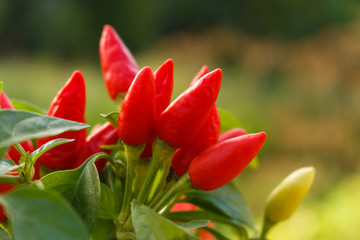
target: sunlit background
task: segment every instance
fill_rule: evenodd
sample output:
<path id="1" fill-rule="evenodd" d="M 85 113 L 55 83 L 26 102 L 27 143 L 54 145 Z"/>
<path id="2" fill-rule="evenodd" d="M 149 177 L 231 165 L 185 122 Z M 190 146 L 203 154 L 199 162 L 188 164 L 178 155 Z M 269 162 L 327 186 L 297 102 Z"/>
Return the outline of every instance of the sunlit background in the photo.
<path id="1" fill-rule="evenodd" d="M 87 86 L 87 105 L 86 116 L 91 125 L 105 120 L 98 114 L 115 110 L 115 106 L 109 98 L 103 84 L 98 55 L 98 44 L 103 25 L 110 24 L 115 28 L 134 55 L 140 67 L 149 66 L 154 70 L 169 57 L 175 61 L 175 86 L 173 98 L 186 88 L 201 66 L 205 64 L 211 69 L 222 68 L 224 73 L 223 85 L 217 102 L 219 108 L 232 112 L 249 132 L 267 131 L 268 135 L 267 141 L 259 156 L 261 166 L 256 170 L 247 169 L 235 180 L 252 208 L 256 220 L 260 227 L 265 199 L 274 186 L 296 168 L 311 165 L 317 169 L 314 186 L 302 205 L 291 219 L 275 227 L 268 238 L 275 240 L 317 240 L 360 239 L 360 190 L 359 157 L 360 131 L 360 2 L 355 0 L 284 1 L 280 0 L 266 1 L 229 0 L 225 1 L 206 0 L 193 1 L 189 0 L 177 1 L 157 0 L 153 1 L 129 0 L 88 1 L 84 0 L 41 1 L 1 0 L 0 5 L 0 81 L 4 81 L 4 90 L 10 98 L 28 101 L 46 111 L 52 99 L 75 69 L 82 70 Z"/>

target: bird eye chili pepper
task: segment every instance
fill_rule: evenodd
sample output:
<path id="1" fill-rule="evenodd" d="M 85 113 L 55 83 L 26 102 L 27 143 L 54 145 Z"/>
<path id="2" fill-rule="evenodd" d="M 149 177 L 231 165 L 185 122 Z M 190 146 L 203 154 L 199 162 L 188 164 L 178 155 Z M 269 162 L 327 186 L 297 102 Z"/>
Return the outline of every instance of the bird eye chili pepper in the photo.
<path id="1" fill-rule="evenodd" d="M 1 91 L 0 96 L 0 103 L 1 109 L 14 109 L 9 98 L 7 96 L 3 91 Z M 14 146 L 11 146 L 9 149 L 7 154 L 8 154 L 11 159 L 17 163 L 18 163 L 21 157 L 21 155 L 18 151 Z M 34 150 L 32 142 L 29 140 L 21 143 L 20 144 L 26 152 L 31 152 Z"/>
<path id="2" fill-rule="evenodd" d="M 88 158 L 92 155 L 98 152 L 103 152 L 110 153 L 111 150 L 102 149 L 101 146 L 104 145 L 111 145 L 116 143 L 118 139 L 117 132 L 116 128 L 108 122 L 93 130 L 88 136 L 85 141 L 85 143 L 81 151 L 78 156 L 78 157 L 74 166 L 75 168 L 80 166 Z M 100 159 L 95 162 L 98 172 L 101 172 L 104 167 L 106 163 L 106 159 Z"/>
<path id="3" fill-rule="evenodd" d="M 85 104 L 86 98 L 85 81 L 80 71 L 75 71 L 62 89 L 57 94 L 50 105 L 47 115 L 50 116 L 57 117 L 78 122 L 85 123 Z M 37 163 L 44 165 L 51 169 L 68 169 L 72 168 L 80 150 L 85 142 L 86 134 L 86 129 L 81 129 L 83 130 L 67 132 L 54 136 L 38 139 L 38 146 L 40 146 L 51 140 L 58 138 L 62 138 L 75 139 L 75 141 L 58 146 L 46 152 L 38 159 Z"/>
<path id="4" fill-rule="evenodd" d="M 173 87 L 173 74 L 174 64 L 172 59 L 168 59 L 156 70 L 154 74 L 155 92 L 155 99 L 156 117 L 158 117 L 169 104 L 171 100 L 171 98 Z M 156 135 L 154 135 L 146 145 L 145 148 L 140 157 L 144 158 L 152 156 L 152 145 Z"/>
<path id="5" fill-rule="evenodd" d="M 208 73 L 209 73 L 209 71 L 208 66 L 204 65 L 196 75 L 191 82 L 190 85 L 191 86 L 203 76 Z"/>
<path id="6" fill-rule="evenodd" d="M 235 129 L 231 129 L 220 134 L 219 139 L 218 137 L 218 142 L 221 142 L 228 139 L 244 135 L 247 133 L 245 129 L 237 128 L 233 128 Z"/>
<path id="7" fill-rule="evenodd" d="M 136 76 L 129 89 L 126 95 L 121 108 L 118 120 L 117 131 L 119 138 L 125 143 L 131 145 L 138 145 L 147 143 L 154 134 L 155 116 L 155 100 L 154 77 L 152 71 L 149 67 L 144 67 Z"/>
<path id="8" fill-rule="evenodd" d="M 212 146 L 201 153 L 190 163 L 188 175 L 193 186 L 199 189 L 208 191 L 216 189 L 228 183 L 240 173 L 251 161 L 255 157 L 262 146 L 266 138 L 266 133 L 260 132 L 261 133 L 250 134 L 237 137 L 220 142 Z"/>
<path id="9" fill-rule="evenodd" d="M 157 120 L 156 127 L 156 133 L 159 138 L 166 141 L 171 147 L 179 147 L 186 146 L 196 136 L 211 110 L 219 93 L 222 79 L 222 70 L 217 69 L 205 75 L 192 86 L 185 91 L 168 106 L 160 115 Z"/>
<path id="10" fill-rule="evenodd" d="M 100 60 L 104 79 L 107 90 L 109 95 L 114 101 L 119 93 L 126 93 L 131 84 L 139 69 L 135 60 L 131 53 L 121 39 L 112 26 L 106 24 L 103 29 L 99 45 Z"/>
<path id="11" fill-rule="evenodd" d="M 217 143 L 220 132 L 220 120 L 216 105 L 214 105 L 208 117 L 198 133 L 188 146 L 184 146 L 184 147 L 177 150 L 174 155 L 172 159 L 172 167 L 177 175 L 181 176 L 186 173 L 191 162 L 196 156 L 204 150 L 213 145 Z"/>

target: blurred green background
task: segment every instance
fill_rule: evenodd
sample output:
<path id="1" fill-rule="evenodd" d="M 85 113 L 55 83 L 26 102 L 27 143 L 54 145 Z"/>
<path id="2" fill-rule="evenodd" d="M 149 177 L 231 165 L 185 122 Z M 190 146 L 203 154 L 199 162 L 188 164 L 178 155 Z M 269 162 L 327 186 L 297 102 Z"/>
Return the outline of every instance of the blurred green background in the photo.
<path id="1" fill-rule="evenodd" d="M 197 71 L 206 63 L 211 69 L 222 68 L 224 73 L 223 85 L 218 100 L 218 106 L 236 116 L 249 132 L 267 131 L 268 135 L 267 141 L 259 156 L 261 166 L 256 170 L 245 170 L 236 180 L 260 224 L 265 200 L 271 189 L 292 171 L 302 166 L 313 165 L 317 170 L 314 186 L 296 214 L 288 221 L 274 228 L 269 239 L 280 240 L 360 239 L 360 209 L 358 205 L 360 198 L 358 190 L 360 183 L 359 165 L 360 127 L 360 2 L 355 0 L 325 0 L 307 1 L 261 0 L 253 1 L 239 0 L 217 1 L 213 0 L 185 1 L 156 0 L 152 1 L 130 0 L 87 1 L 83 0 L 42 1 L 1 0 L 0 5 L 0 81 L 4 81 L 4 90 L 11 98 L 24 100 L 46 109 L 57 92 L 76 68 L 81 70 L 87 83 L 87 120 L 92 125 L 104 121 L 99 114 L 116 110 L 104 87 L 98 57 L 98 42 L 104 24 L 112 24 L 134 55 L 140 67 L 149 66 L 154 70 L 169 57 L 175 61 L 175 81 L 174 98 L 186 88 Z"/>

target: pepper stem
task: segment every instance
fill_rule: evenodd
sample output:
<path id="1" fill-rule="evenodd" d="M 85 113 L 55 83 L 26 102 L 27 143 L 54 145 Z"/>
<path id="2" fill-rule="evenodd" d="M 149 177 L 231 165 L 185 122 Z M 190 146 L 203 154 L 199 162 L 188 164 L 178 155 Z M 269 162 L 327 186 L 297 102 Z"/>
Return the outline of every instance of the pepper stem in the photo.
<path id="1" fill-rule="evenodd" d="M 151 162 L 150 165 L 148 173 L 146 177 L 143 185 L 141 189 L 137 200 L 141 203 L 144 204 L 146 201 L 148 196 L 155 177 L 161 165 L 164 161 L 170 160 L 176 149 L 167 144 L 164 140 L 162 140 L 157 137 L 156 137 L 153 144 L 153 157 Z"/>
<path id="2" fill-rule="evenodd" d="M 124 196 L 122 204 L 122 207 L 119 216 L 119 220 L 120 224 L 124 222 L 125 221 L 127 216 L 130 209 L 130 205 L 133 195 L 133 189 L 132 189 L 135 176 L 135 168 L 136 162 L 140 156 L 145 147 L 145 144 L 137 145 L 136 146 L 132 145 L 124 144 L 126 157 L 127 164 L 126 171 L 126 180 L 125 185 Z"/>

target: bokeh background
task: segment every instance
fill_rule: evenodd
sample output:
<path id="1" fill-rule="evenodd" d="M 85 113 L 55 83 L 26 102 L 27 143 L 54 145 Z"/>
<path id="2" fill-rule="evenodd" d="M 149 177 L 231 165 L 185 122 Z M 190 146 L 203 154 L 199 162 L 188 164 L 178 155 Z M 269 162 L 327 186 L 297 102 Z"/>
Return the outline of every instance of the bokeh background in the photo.
<path id="1" fill-rule="evenodd" d="M 164 0 L 145 1 L 115 0 L 97 1 L 73 0 L 51 1 L 1 0 L 0 5 L 0 81 L 4 81 L 4 90 L 11 98 L 24 100 L 46 110 L 52 99 L 75 69 L 81 70 L 87 83 L 87 105 L 86 116 L 90 124 L 104 121 L 99 114 L 115 110 L 115 106 L 108 97 L 103 83 L 98 56 L 98 44 L 103 25 L 110 24 L 115 28 L 134 55 L 140 67 L 149 66 L 154 70 L 166 59 L 171 58 L 175 61 L 175 83 L 174 98 L 187 87 L 192 78 L 204 63 L 211 68 L 222 68 L 224 73 L 223 85 L 218 100 L 218 106 L 236 116 L 249 132 L 267 131 L 268 135 L 267 141 L 259 156 L 261 166 L 256 170 L 247 169 L 235 180 L 248 201 L 260 226 L 265 199 L 273 187 L 292 171 L 300 167 L 311 165 L 316 167 L 317 173 L 313 188 L 295 215 L 288 221 L 278 225 L 270 234 L 270 239 L 279 240 L 317 240 L 360 239 L 360 174 L 359 170 L 360 116 L 360 2 L 356 0 L 324 0 L 308 1 L 258 0 L 254 1 L 240 0 L 217 1 L 213 0 L 197 0 L 170 1 Z"/>

